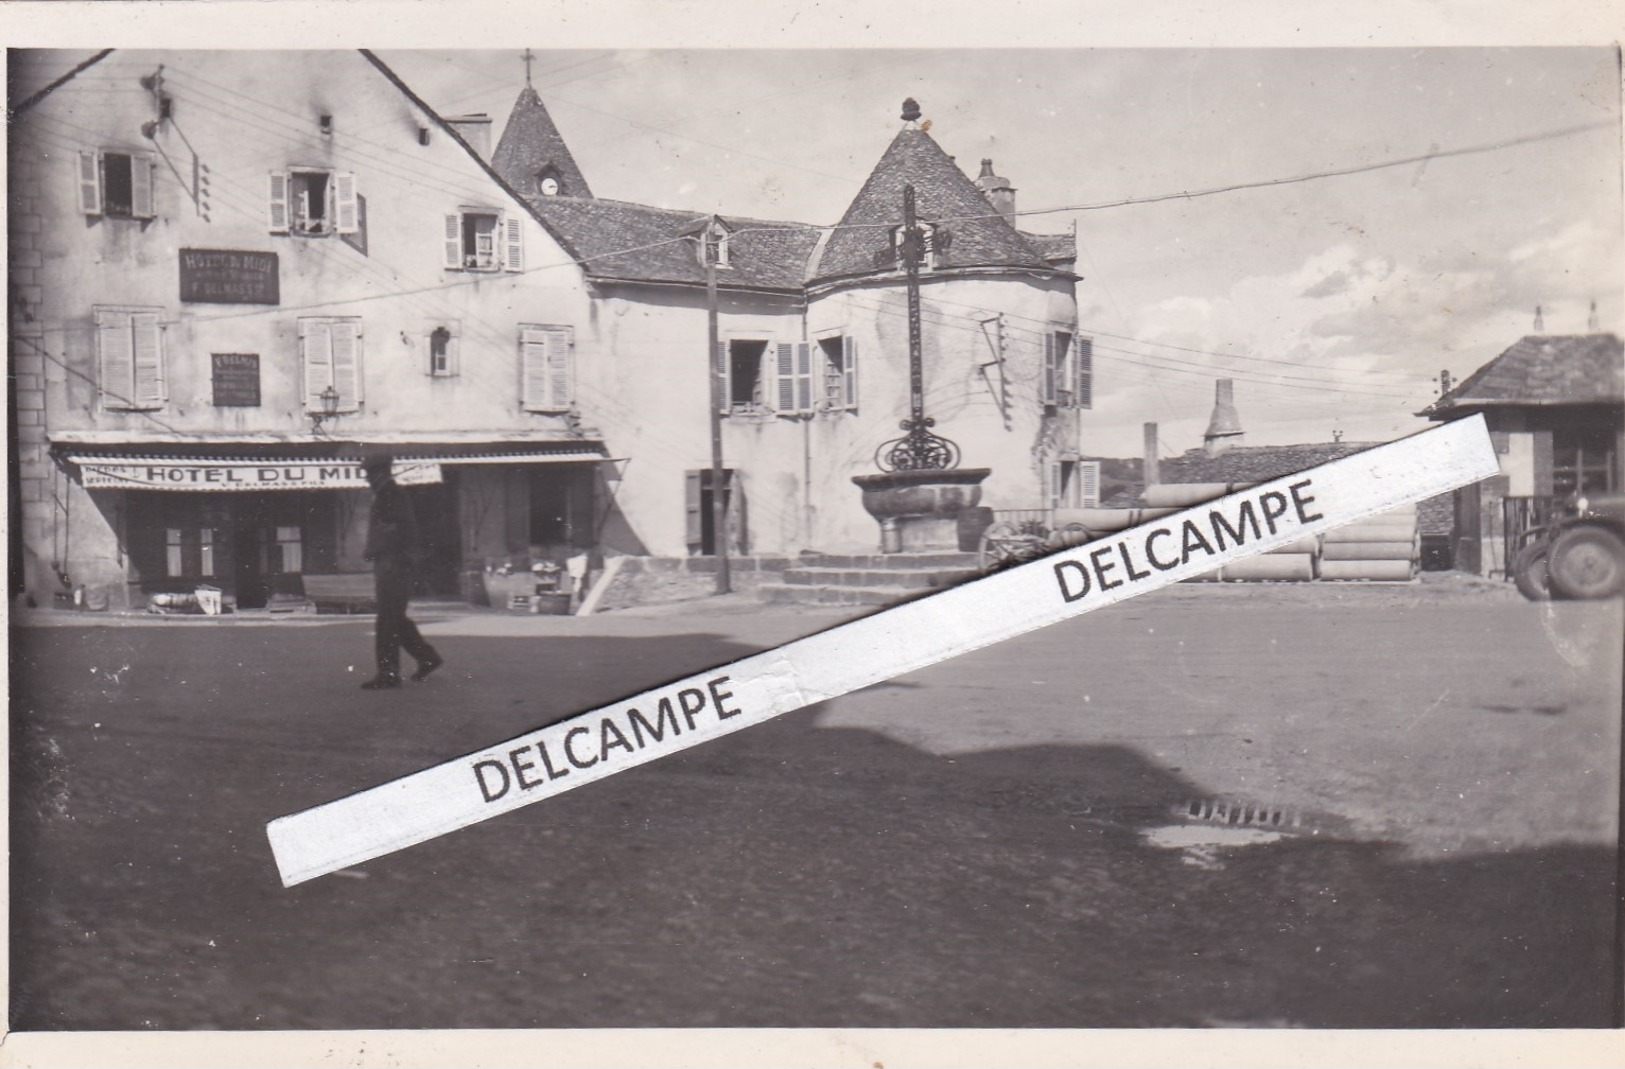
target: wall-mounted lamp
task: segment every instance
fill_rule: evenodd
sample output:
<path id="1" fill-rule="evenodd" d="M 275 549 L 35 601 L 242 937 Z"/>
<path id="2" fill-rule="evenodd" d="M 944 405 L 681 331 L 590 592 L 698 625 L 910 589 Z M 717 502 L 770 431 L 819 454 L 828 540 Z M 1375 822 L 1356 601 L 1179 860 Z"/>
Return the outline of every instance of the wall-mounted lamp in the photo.
<path id="1" fill-rule="evenodd" d="M 324 424 L 338 415 L 340 396 L 334 385 L 328 384 L 318 395 L 321 405 L 320 411 L 313 411 L 309 413 L 314 433 L 320 436 Z"/>

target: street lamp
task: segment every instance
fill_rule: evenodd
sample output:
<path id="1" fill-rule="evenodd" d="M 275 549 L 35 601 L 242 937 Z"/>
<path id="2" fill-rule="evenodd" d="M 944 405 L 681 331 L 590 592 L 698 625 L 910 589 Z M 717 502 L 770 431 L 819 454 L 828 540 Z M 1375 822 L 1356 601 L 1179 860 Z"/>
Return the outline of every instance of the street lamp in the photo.
<path id="1" fill-rule="evenodd" d="M 310 413 L 314 434 L 321 436 L 323 424 L 338 415 L 340 396 L 334 385 L 329 383 L 318 395 L 321 405 L 321 411 Z"/>

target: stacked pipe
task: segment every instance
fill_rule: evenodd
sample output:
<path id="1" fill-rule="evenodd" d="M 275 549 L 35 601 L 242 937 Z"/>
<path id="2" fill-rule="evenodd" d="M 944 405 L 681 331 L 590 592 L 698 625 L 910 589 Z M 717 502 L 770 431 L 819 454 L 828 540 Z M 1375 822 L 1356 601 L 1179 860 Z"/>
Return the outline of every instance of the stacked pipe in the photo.
<path id="1" fill-rule="evenodd" d="M 1324 535 L 1317 570 L 1317 577 L 1324 580 L 1407 581 L 1415 578 L 1421 560 L 1417 507 L 1413 504 L 1388 511 L 1362 521 L 1332 529 Z"/>
<path id="2" fill-rule="evenodd" d="M 1308 536 L 1260 555 L 1235 562 L 1202 578 L 1229 581 L 1310 581 L 1316 577 L 1315 567 L 1318 544 L 1315 536 Z M 1146 487 L 1145 498 L 1148 505 L 1186 508 L 1201 504 L 1249 487 L 1247 483 L 1194 483 L 1190 484 L 1162 484 Z"/>

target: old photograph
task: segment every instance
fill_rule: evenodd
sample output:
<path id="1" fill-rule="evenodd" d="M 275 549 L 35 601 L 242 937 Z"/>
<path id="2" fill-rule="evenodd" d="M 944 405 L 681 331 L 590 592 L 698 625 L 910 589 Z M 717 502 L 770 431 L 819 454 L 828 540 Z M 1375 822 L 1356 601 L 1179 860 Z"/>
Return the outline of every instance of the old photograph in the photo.
<path id="1" fill-rule="evenodd" d="M 1229 48 L 560 48 L 511 34 L 486 48 L 317 48 L 14 48 L 7 53 L 10 813 L 9 1029 L 37 1033 L 412 1029 L 1605 1029 L 1621 1025 L 1621 684 L 1625 629 L 1625 388 L 1620 59 L 1615 47 Z M 1460 420 L 1482 420 L 1496 473 L 990 646 L 974 641 L 976 612 L 916 611 L 907 627 L 964 637 L 963 653 L 621 771 L 613 762 L 749 703 L 714 683 L 549 749 L 508 740 L 797 639 L 931 598 Z M 580 788 L 292 880 L 267 825 L 491 747 L 463 787 L 485 805 L 573 773 Z M 1302 495 L 1144 546 L 1077 572 L 1103 589 L 1276 533 L 1277 517 L 1312 519 Z"/>

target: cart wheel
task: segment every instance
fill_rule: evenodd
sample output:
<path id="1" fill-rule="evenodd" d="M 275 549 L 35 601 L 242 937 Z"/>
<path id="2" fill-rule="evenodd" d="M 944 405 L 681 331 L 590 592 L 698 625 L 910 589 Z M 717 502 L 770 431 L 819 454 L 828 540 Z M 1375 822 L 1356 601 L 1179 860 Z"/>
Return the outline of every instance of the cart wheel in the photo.
<path id="1" fill-rule="evenodd" d="M 1018 563 L 1021 559 L 1020 548 L 1022 537 L 1017 526 L 1009 521 L 997 521 L 984 530 L 979 543 L 979 566 L 982 571 L 992 571 Z"/>
<path id="2" fill-rule="evenodd" d="M 1066 525 L 1057 532 L 1060 548 L 1073 548 L 1087 543 L 1093 539 L 1093 533 L 1083 523 L 1074 522 Z"/>
<path id="3" fill-rule="evenodd" d="M 1523 548 L 1516 556 L 1513 566 L 1514 581 L 1520 593 L 1528 599 L 1534 601 L 1546 601 L 1552 597 L 1549 573 L 1549 557 L 1550 543 L 1543 538 Z"/>

